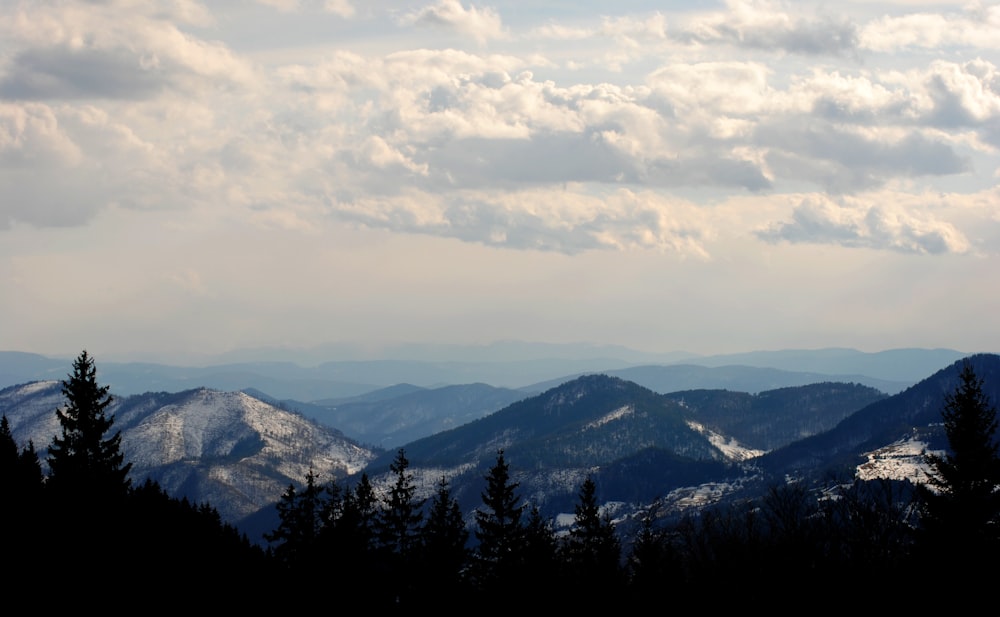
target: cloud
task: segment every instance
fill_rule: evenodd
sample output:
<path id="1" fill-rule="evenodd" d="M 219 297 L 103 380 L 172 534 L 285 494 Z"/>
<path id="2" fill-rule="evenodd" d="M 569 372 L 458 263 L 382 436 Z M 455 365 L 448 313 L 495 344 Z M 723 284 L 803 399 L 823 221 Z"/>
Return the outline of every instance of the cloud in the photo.
<path id="1" fill-rule="evenodd" d="M 446 28 L 466 35 L 481 43 L 494 39 L 506 38 L 506 34 L 499 15 L 493 8 L 477 8 L 471 5 L 467 10 L 459 0 L 440 0 L 438 3 L 413 11 L 402 18 L 402 23 Z"/>
<path id="2" fill-rule="evenodd" d="M 692 215 L 695 205 L 653 199 L 652 194 L 697 194 L 711 204 L 735 193 L 780 197 L 792 189 L 849 195 L 910 181 L 960 175 L 973 170 L 970 152 L 997 135 L 996 69 L 989 61 L 933 62 L 919 70 L 829 69 L 798 64 L 791 74 L 762 61 L 728 60 L 713 51 L 706 61 L 653 55 L 640 45 L 636 53 L 648 54 L 645 74 L 626 74 L 615 82 L 562 73 L 533 56 L 418 47 L 382 53 L 333 47 L 290 64 L 285 54 L 256 65 L 221 43 L 208 42 L 138 10 L 120 25 L 99 34 L 93 13 L 76 23 L 65 16 L 14 28 L 21 33 L 0 84 L 22 94 L 0 114 L 0 156 L 9 169 L 39 167 L 26 183 L 9 170 L 0 181 L 17 199 L 6 206 L 5 221 L 46 225 L 83 225 L 110 204 L 135 209 L 171 208 L 197 210 L 208 219 L 241 218 L 260 228 L 316 232 L 331 217 L 375 228 L 451 238 L 494 246 L 572 253 L 600 249 L 659 249 L 707 256 L 707 224 Z M 907 219 L 885 204 L 865 218 L 840 218 L 806 203 L 788 222 L 770 226 L 766 239 L 826 237 L 900 250 L 954 252 L 962 242 L 928 217 Z M 669 36 L 666 17 L 609 16 L 589 30 L 593 36 L 657 44 Z M 444 1 L 410 15 L 412 23 L 431 21 L 464 27 L 493 12 Z M 763 22 L 753 15 L 765 5 L 734 5 L 737 23 L 802 25 L 779 11 Z M 566 200 L 588 204 L 582 217 Z M 30 34 L 51 27 L 51 41 Z M 672 219 L 682 209 L 688 226 Z M 545 209 L 544 199 L 564 205 Z"/>
<path id="3" fill-rule="evenodd" d="M 956 174 L 970 170 L 970 162 L 956 153 L 948 144 L 913 132 L 881 136 L 834 125 L 811 126 L 803 122 L 775 120 L 757 129 L 758 141 L 768 149 L 767 160 L 768 168 L 778 177 L 815 183 L 834 193 L 852 192 L 879 187 L 892 178 Z"/>
<path id="4" fill-rule="evenodd" d="M 503 248 L 574 254 L 591 250 L 657 250 L 700 258 L 708 256 L 703 244 L 709 235 L 704 214 L 696 207 L 678 200 L 668 200 L 653 193 L 622 190 L 600 196 L 575 188 L 561 189 L 540 188 L 501 193 L 461 191 L 447 195 L 414 191 L 392 198 L 364 196 L 348 202 L 330 202 L 331 211 L 339 219 L 404 233 L 426 234 L 459 239 L 468 242 Z"/>
<path id="5" fill-rule="evenodd" d="M 864 49 L 881 52 L 893 52 L 908 49 L 936 49 L 960 47 L 970 47 L 982 49 L 1000 49 L 1000 39 L 997 35 L 997 30 L 1000 26 L 1000 7 L 974 3 L 964 6 L 962 13 L 915 13 L 898 16 L 884 16 L 865 25 L 859 32 L 859 45 Z"/>
<path id="6" fill-rule="evenodd" d="M 872 205 L 847 200 L 836 202 L 830 199 L 816 197 L 803 200 L 794 210 L 791 221 L 775 224 L 757 232 L 757 236 L 764 241 L 775 243 L 783 241 L 793 243 L 832 244 L 853 248 L 868 248 L 906 253 L 935 254 L 968 252 L 970 244 L 966 237 L 950 223 L 919 215 L 912 210 L 889 204 Z"/>
<path id="7" fill-rule="evenodd" d="M 821 16 L 797 17 L 783 10 L 784 4 L 766 1 L 728 0 L 726 11 L 702 14 L 677 27 L 671 34 L 673 38 L 689 44 L 710 45 L 724 44 L 744 48 L 768 50 L 810 55 L 825 54 L 838 55 L 853 51 L 857 46 L 859 36 L 857 26 L 849 20 L 831 15 Z"/>
<path id="8" fill-rule="evenodd" d="M 978 59 L 961 65 L 949 62 L 933 62 L 926 78 L 926 90 L 929 97 L 933 102 L 933 108 L 928 114 L 930 120 L 937 126 L 947 127 L 968 126 L 985 126 L 995 129 L 1000 123 L 1000 71 L 991 63 Z"/>
<path id="9" fill-rule="evenodd" d="M 299 9 L 299 4 L 298 0 L 255 0 L 263 5 L 271 7 L 279 11 L 286 12 L 291 12 Z"/>
<path id="10" fill-rule="evenodd" d="M 169 88 L 191 93 L 204 86 L 248 81 L 254 70 L 219 43 L 202 41 L 182 31 L 172 19 L 182 18 L 201 23 L 209 18 L 184 2 L 179 5 L 182 10 L 162 13 L 152 10 L 146 15 L 140 6 L 129 6 L 124 14 L 121 6 L 79 3 L 68 7 L 40 7 L 30 15 L 20 12 L 0 32 L 7 36 L 6 61 L 0 63 L 0 97 L 23 100 L 68 99 L 148 99 Z"/>
<path id="11" fill-rule="evenodd" d="M 27 49 L 12 60 L 10 69 L 0 80 L 0 95 L 5 98 L 35 100 L 52 99 L 129 98 L 138 99 L 151 97 L 166 86 L 167 77 L 164 72 L 154 66 L 143 67 L 131 51 L 121 49 L 109 50 L 73 50 L 65 48 Z"/>
<path id="12" fill-rule="evenodd" d="M 348 18 L 355 15 L 355 8 L 349 0 L 327 0 L 324 4 L 324 9 L 328 12 L 332 13 L 344 18 Z"/>
<path id="13" fill-rule="evenodd" d="M 88 222 L 103 208 L 113 202 L 125 205 L 137 205 L 147 202 L 150 195 L 159 195 L 164 191 L 163 177 L 152 177 L 144 172 L 160 167 L 153 148 L 141 139 L 127 126 L 113 120 L 105 111 L 92 107 L 54 107 L 38 103 L 16 104 L 0 103 L 0 188 L 4 196 L 0 209 L 0 224 L 6 226 L 17 221 L 41 227 L 77 226 Z"/>

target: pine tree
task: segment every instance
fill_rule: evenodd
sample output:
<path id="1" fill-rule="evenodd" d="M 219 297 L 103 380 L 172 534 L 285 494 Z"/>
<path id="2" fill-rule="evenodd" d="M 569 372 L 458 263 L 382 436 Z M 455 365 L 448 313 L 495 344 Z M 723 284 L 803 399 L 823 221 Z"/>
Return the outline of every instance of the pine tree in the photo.
<path id="1" fill-rule="evenodd" d="M 7 417 L 3 415 L 0 419 L 0 494 L 4 505 L 0 510 L 0 528 L 9 530 L 16 529 L 18 533 L 30 535 L 37 525 L 38 515 L 42 506 L 40 499 L 43 486 L 43 478 L 39 458 L 30 439 L 28 445 L 20 449 L 13 436 Z"/>
<path id="2" fill-rule="evenodd" d="M 561 562 L 559 558 L 558 543 L 551 520 L 544 518 L 538 505 L 532 505 L 528 511 L 524 527 L 523 564 L 519 572 L 518 587 L 524 590 L 525 594 L 536 599 L 538 608 L 555 609 L 565 609 L 566 597 L 563 592 L 564 581 L 559 578 L 563 575 Z"/>
<path id="3" fill-rule="evenodd" d="M 960 383 L 953 392 L 946 395 L 942 415 L 949 446 L 944 455 L 928 454 L 926 460 L 931 469 L 927 485 L 921 490 L 924 506 L 924 525 L 928 540 L 937 549 L 955 551 L 965 562 L 971 554 L 992 554 L 1000 536 L 1000 457 L 995 435 L 998 425 L 996 410 L 983 392 L 983 380 L 977 376 L 970 361 L 965 360 L 960 375 Z"/>
<path id="4" fill-rule="evenodd" d="M 415 562 L 419 539 L 418 532 L 422 519 L 421 504 L 414 499 L 416 488 L 413 483 L 413 475 L 409 470 L 409 463 L 404 451 L 401 447 L 389 468 L 395 475 L 395 481 L 386 495 L 376 521 L 380 557 L 388 571 L 388 583 L 395 596 L 396 605 L 407 605 L 411 603 L 416 578 L 410 568 Z"/>
<path id="5" fill-rule="evenodd" d="M 664 531 L 655 527 L 655 515 L 658 504 L 654 502 L 642 515 L 639 529 L 634 538 L 627 556 L 625 568 L 630 592 L 628 596 L 637 608 L 647 606 L 657 598 L 663 597 L 665 584 L 673 583 L 680 580 L 680 573 L 673 568 L 669 539 Z"/>
<path id="6" fill-rule="evenodd" d="M 146 531 L 149 537 L 135 537 L 131 531 L 140 525 L 130 513 L 131 484 L 128 477 L 131 465 L 124 463 L 120 432 L 111 433 L 114 420 L 107 412 L 113 398 L 108 393 L 109 387 L 98 385 L 94 360 L 84 351 L 74 360 L 72 373 L 62 383 L 62 393 L 66 399 L 66 406 L 56 411 L 62 434 L 53 437 L 48 453 L 49 475 L 45 483 L 45 524 L 51 531 L 45 538 L 47 547 L 39 550 L 66 572 L 74 572 L 72 586 L 65 595 L 84 594 L 90 600 L 95 600 L 102 571 L 93 565 L 94 554 L 108 555 L 120 559 L 138 559 L 142 548 L 152 537 L 152 531 Z"/>
<path id="7" fill-rule="evenodd" d="M 5 483 L 9 482 L 14 478 L 17 467 L 17 462 L 19 453 L 17 444 L 13 437 L 7 416 L 3 415 L 0 419 L 0 477 Z"/>
<path id="8" fill-rule="evenodd" d="M 379 502 L 367 473 L 362 472 L 360 479 L 353 487 L 346 485 L 333 497 L 338 503 L 327 509 L 326 522 L 319 539 L 322 553 L 328 557 L 325 562 L 328 579 L 336 580 L 343 589 L 358 589 L 384 577 L 385 573 L 378 551 L 376 523 L 379 512 Z"/>
<path id="9" fill-rule="evenodd" d="M 289 569 L 309 568 L 313 565 L 312 558 L 317 549 L 318 538 L 324 526 L 323 516 L 327 509 L 322 486 L 318 484 L 315 472 L 311 469 L 307 472 L 305 485 L 300 492 L 294 484 L 290 484 L 281 496 L 276 506 L 280 524 L 274 531 L 264 535 L 266 541 L 274 544 L 274 556 Z"/>
<path id="10" fill-rule="evenodd" d="M 386 496 L 385 502 L 377 520 L 379 542 L 382 547 L 405 560 L 412 556 L 418 541 L 418 530 L 422 521 L 421 504 L 414 499 L 416 488 L 413 482 L 413 474 L 408 470 L 409 462 L 402 447 L 390 465 L 390 471 L 395 474 L 395 482 Z"/>
<path id="11" fill-rule="evenodd" d="M 431 499 L 427 513 L 420 531 L 422 557 L 418 574 L 423 583 L 420 587 L 426 591 L 423 602 L 431 607 L 443 594 L 453 598 L 459 594 L 463 582 L 463 570 L 467 564 L 469 555 L 467 545 L 469 536 L 458 501 L 452 497 L 447 479 L 443 477 L 438 482 L 436 491 Z"/>
<path id="12" fill-rule="evenodd" d="M 478 541 L 475 557 L 477 582 L 481 587 L 488 588 L 497 585 L 503 586 L 512 584 L 523 562 L 524 530 L 521 518 L 525 505 L 520 502 L 520 496 L 516 493 L 519 483 L 511 480 L 509 468 L 502 449 L 497 454 L 496 461 L 486 477 L 487 487 L 481 495 L 484 508 L 475 510 L 475 536 Z"/>
<path id="13" fill-rule="evenodd" d="M 564 546 L 565 561 L 572 581 L 585 590 L 593 590 L 597 584 L 606 592 L 599 597 L 591 597 L 590 600 L 607 598 L 622 583 L 621 552 L 621 545 L 616 532 L 616 528 L 608 513 L 602 513 L 596 497 L 596 486 L 591 477 L 587 477 L 581 487 L 575 507 L 574 522 Z"/>
<path id="14" fill-rule="evenodd" d="M 107 415 L 107 409 L 113 399 L 108 393 L 109 386 L 99 386 L 96 377 L 96 368 L 93 358 L 84 350 L 73 363 L 73 372 L 62 383 L 62 392 L 67 401 L 66 409 L 57 409 L 56 413 L 61 426 L 61 436 L 54 436 L 49 449 L 48 461 L 50 469 L 48 484 L 55 490 L 63 493 L 72 492 L 78 495 L 88 495 L 103 499 L 125 496 L 130 486 L 128 475 L 132 464 L 124 464 L 120 431 L 106 437 L 113 426 L 114 418 Z"/>

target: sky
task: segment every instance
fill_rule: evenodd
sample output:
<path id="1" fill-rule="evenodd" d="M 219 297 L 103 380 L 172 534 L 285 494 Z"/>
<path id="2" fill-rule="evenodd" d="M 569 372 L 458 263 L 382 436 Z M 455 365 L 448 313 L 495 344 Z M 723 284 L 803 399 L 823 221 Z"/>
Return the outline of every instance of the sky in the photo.
<path id="1" fill-rule="evenodd" d="M 758 350 L 946 348 L 967 352 L 1000 352 L 1000 4 L 985 2 L 646 2 L 557 2 L 438 0 L 0 1 L 0 349 L 70 357 L 85 349 L 99 359 L 173 360 L 245 349 L 300 349 L 350 342 L 374 356 L 394 342 L 481 345 L 508 340 L 619 345 L 650 352 L 732 353 Z"/>

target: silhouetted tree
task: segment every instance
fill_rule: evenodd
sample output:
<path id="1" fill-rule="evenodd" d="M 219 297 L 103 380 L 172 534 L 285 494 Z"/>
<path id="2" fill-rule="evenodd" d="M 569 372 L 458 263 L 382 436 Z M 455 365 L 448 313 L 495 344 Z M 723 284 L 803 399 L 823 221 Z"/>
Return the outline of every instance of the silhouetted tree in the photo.
<path id="1" fill-rule="evenodd" d="M 20 449 L 14 438 L 7 418 L 4 414 L 0 420 L 0 480 L 3 484 L 2 492 L 6 497 L 8 504 L 31 502 L 38 498 L 44 479 L 39 458 L 32 441 Z"/>
<path id="2" fill-rule="evenodd" d="M 524 527 L 521 518 L 525 505 L 520 502 L 520 495 L 516 493 L 519 483 L 511 479 L 509 468 L 502 449 L 497 452 L 496 460 L 486 476 L 487 487 L 481 495 L 483 506 L 475 511 L 475 536 L 478 541 L 474 556 L 475 578 L 479 587 L 486 589 L 509 586 L 514 583 L 523 563 Z"/>
<path id="3" fill-rule="evenodd" d="M 566 595 L 563 591 L 565 582 L 563 575 L 565 569 L 561 561 L 558 549 L 558 543 L 551 520 L 542 516 L 540 508 L 536 505 L 531 505 L 524 526 L 523 565 L 521 569 L 518 585 L 527 596 L 539 598 L 539 607 L 548 609 L 565 608 Z"/>
<path id="4" fill-rule="evenodd" d="M 616 597 L 623 581 L 621 565 L 621 545 L 616 533 L 615 526 L 608 513 L 602 513 L 596 494 L 596 485 L 589 475 L 582 484 L 578 496 L 578 501 L 574 508 L 574 522 L 562 547 L 570 581 L 582 592 L 572 596 L 590 603 Z M 599 589 L 601 593 L 593 593 Z"/>
<path id="5" fill-rule="evenodd" d="M 633 539 L 624 565 L 629 589 L 627 596 L 637 608 L 646 607 L 652 601 L 661 597 L 672 588 L 680 588 L 682 584 L 682 573 L 667 531 L 656 527 L 656 513 L 659 505 L 654 501 L 641 515 L 640 526 Z"/>
<path id="6" fill-rule="evenodd" d="M 346 485 L 333 496 L 333 491 L 329 491 L 335 504 L 327 510 L 326 522 L 319 539 L 321 553 L 325 556 L 324 569 L 329 576 L 345 589 L 362 589 L 373 580 L 384 580 L 385 572 L 377 550 L 377 519 L 379 512 L 379 502 L 367 473 L 363 472 L 356 484 L 352 487 Z M 392 603 L 386 598 L 381 596 L 372 602 L 372 607 L 383 607 Z"/>
<path id="7" fill-rule="evenodd" d="M 984 559 L 993 559 L 1000 534 L 1000 458 L 995 435 L 998 425 L 995 408 L 983 391 L 983 380 L 977 376 L 970 361 L 966 359 L 959 374 L 960 382 L 954 391 L 946 395 L 942 415 L 949 446 L 944 455 L 926 454 L 926 460 L 931 469 L 927 484 L 922 486 L 920 493 L 923 503 L 923 546 L 935 562 L 952 563 L 949 572 L 955 579 L 967 580 L 982 573 L 979 563 Z"/>
<path id="8" fill-rule="evenodd" d="M 462 594 L 464 582 L 464 572 L 469 556 L 468 544 L 469 536 L 458 501 L 452 497 L 447 479 L 443 477 L 438 482 L 436 492 L 432 497 L 420 533 L 421 544 L 419 565 L 414 569 L 414 573 L 421 582 L 420 588 L 424 590 L 423 604 L 430 606 L 439 603 L 442 595 L 453 598 Z"/>
<path id="9" fill-rule="evenodd" d="M 386 496 L 376 519 L 377 534 L 380 556 L 388 570 L 389 585 L 396 596 L 396 604 L 408 604 L 415 579 L 410 567 L 415 558 L 419 540 L 418 534 L 422 519 L 421 504 L 415 498 L 416 489 L 404 450 L 400 448 L 390 466 L 390 471 L 395 475 L 395 479 Z"/>
<path id="10" fill-rule="evenodd" d="M 314 472 L 311 468 L 307 473 L 305 485 L 298 491 L 294 484 L 290 484 L 281 496 L 276 506 L 279 519 L 279 524 L 277 528 L 264 536 L 265 540 L 272 544 L 275 558 L 289 568 L 299 570 L 312 568 L 320 534 L 325 524 L 324 515 L 327 510 L 324 494 L 324 487 L 318 483 Z"/>
<path id="11" fill-rule="evenodd" d="M 908 569 L 914 546 L 915 530 L 918 524 L 918 504 L 915 496 L 916 488 L 911 482 L 881 478 L 872 480 L 855 479 L 849 483 L 843 482 L 821 505 L 823 533 L 827 549 L 825 554 L 831 568 L 836 568 L 838 574 L 849 578 L 844 584 L 861 576 L 876 576 L 886 581 L 895 576 L 900 584 L 907 584 Z"/>
<path id="12" fill-rule="evenodd" d="M 43 512 L 44 505 L 41 501 L 43 485 L 43 477 L 38 456 L 31 441 L 20 449 L 12 434 L 7 416 L 3 415 L 0 419 L 0 497 L 3 501 L 3 505 L 0 509 L 0 529 L 16 533 L 22 538 L 28 538 L 46 532 L 41 525 L 39 517 Z M 26 560 L 32 558 L 38 547 L 23 541 L 10 543 L 9 563 L 27 564 Z"/>
<path id="13" fill-rule="evenodd" d="M 390 465 L 390 470 L 395 476 L 394 483 L 386 495 L 384 503 L 377 520 L 379 544 L 392 553 L 406 560 L 412 555 L 418 542 L 418 532 L 422 519 L 421 504 L 415 498 L 416 487 L 413 482 L 413 474 L 409 470 L 409 463 L 404 451 L 401 447 Z"/>
<path id="14" fill-rule="evenodd" d="M 74 360 L 72 373 L 62 383 L 62 392 L 67 402 L 65 409 L 57 409 L 56 413 L 61 427 L 61 435 L 53 437 L 49 450 L 48 461 L 50 469 L 48 484 L 54 491 L 71 492 L 77 497 L 88 496 L 103 500 L 124 496 L 130 485 L 128 475 L 132 463 L 124 463 L 120 431 L 109 435 L 114 423 L 113 417 L 107 415 L 107 408 L 114 398 L 108 394 L 109 386 L 99 386 L 96 377 L 96 367 L 93 359 L 85 350 Z"/>

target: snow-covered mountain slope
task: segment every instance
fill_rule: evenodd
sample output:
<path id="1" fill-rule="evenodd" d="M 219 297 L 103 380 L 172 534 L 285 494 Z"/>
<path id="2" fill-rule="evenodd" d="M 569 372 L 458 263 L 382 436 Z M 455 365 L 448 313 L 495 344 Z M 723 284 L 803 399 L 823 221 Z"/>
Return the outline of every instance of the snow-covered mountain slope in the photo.
<path id="1" fill-rule="evenodd" d="M 236 523 L 277 500 L 289 484 L 301 485 L 310 469 L 321 479 L 341 478 L 361 470 L 375 454 L 339 433 L 293 412 L 286 411 L 240 392 L 224 392 L 202 388 L 173 394 L 151 393 L 114 399 L 107 411 L 116 419 L 112 430 L 121 430 L 125 462 L 131 462 L 133 483 L 153 478 L 172 496 L 186 497 L 195 504 L 209 503 L 229 522 Z M 61 429 L 54 411 L 65 404 L 59 381 L 29 383 L 0 390 L 0 413 L 6 415 L 15 439 L 23 446 L 31 439 L 44 462 L 47 447 Z"/>

